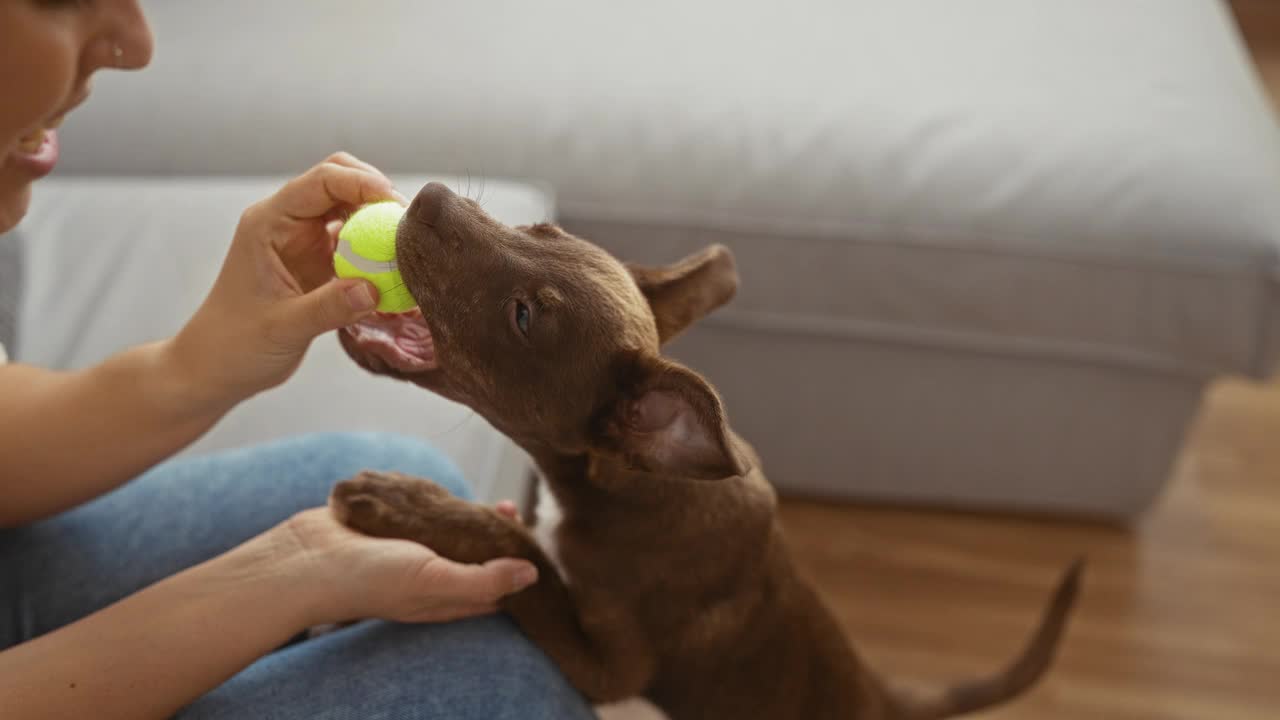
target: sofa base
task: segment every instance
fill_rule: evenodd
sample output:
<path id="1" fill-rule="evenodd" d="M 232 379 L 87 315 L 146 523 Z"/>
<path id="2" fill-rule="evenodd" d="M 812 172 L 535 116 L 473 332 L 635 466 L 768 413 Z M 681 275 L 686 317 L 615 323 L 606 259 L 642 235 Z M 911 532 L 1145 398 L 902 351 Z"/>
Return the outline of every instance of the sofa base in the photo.
<path id="1" fill-rule="evenodd" d="M 1201 400 L 1204 382 L 1190 377 L 1089 364 L 874 341 L 859 341 L 790 333 L 768 333 L 711 319 L 674 343 L 670 353 L 708 376 L 721 392 L 734 428 L 758 450 L 770 480 L 784 493 L 941 506 L 1125 518 L 1149 507 L 1165 482 Z"/>

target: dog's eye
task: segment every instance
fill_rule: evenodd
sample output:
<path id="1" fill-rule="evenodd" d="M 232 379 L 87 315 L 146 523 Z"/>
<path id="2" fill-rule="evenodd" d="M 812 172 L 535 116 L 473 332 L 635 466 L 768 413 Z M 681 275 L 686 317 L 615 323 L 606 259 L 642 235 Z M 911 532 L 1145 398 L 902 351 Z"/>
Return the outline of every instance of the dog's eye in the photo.
<path id="1" fill-rule="evenodd" d="M 517 329 L 524 335 L 528 335 L 532 318 L 532 314 L 529 307 L 524 303 L 518 300 L 513 303 L 513 321 Z"/>

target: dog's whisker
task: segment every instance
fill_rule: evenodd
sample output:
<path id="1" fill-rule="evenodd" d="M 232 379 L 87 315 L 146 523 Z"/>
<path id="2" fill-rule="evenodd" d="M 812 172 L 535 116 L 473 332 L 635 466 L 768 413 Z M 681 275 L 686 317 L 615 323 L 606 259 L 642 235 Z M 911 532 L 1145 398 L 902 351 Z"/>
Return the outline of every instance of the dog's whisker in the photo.
<path id="1" fill-rule="evenodd" d="M 476 412 L 468 407 L 468 412 L 460 419 L 450 427 L 444 430 L 433 432 L 426 434 L 426 438 L 433 439 L 443 437 L 448 435 L 456 431 L 460 428 L 467 422 L 476 416 Z"/>

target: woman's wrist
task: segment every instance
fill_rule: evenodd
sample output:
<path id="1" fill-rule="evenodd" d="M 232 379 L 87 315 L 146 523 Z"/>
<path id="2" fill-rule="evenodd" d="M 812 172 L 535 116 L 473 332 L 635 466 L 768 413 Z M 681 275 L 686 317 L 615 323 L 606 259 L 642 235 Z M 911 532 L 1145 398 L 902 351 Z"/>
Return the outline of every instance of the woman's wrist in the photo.
<path id="1" fill-rule="evenodd" d="M 294 554 L 281 536 L 270 530 L 225 553 L 158 582 L 74 623 L 0 653 L 0 694 L 13 717 L 167 717 L 317 622 L 314 599 L 298 581 Z"/>
<path id="2" fill-rule="evenodd" d="M 147 347 L 153 349 L 159 395 L 164 400 L 168 410 L 181 418 L 196 421 L 214 421 L 254 394 L 251 390 L 234 387 L 216 372 L 217 361 L 211 356 L 213 350 L 192 341 L 185 330 L 174 337 Z"/>
<path id="3" fill-rule="evenodd" d="M 332 588 L 323 582 L 319 572 L 320 565 L 300 543 L 286 521 L 249 540 L 210 562 L 223 585 L 234 592 L 238 588 L 253 588 L 254 593 L 270 601 L 288 622 L 288 631 L 293 634 L 311 627 L 345 619 L 330 596 Z"/>

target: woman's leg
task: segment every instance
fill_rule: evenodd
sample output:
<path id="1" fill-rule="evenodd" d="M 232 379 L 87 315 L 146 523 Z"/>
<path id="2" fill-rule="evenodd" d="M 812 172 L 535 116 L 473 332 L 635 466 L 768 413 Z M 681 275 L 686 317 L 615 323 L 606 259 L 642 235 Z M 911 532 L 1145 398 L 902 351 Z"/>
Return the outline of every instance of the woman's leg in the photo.
<path id="1" fill-rule="evenodd" d="M 433 479 L 465 498 L 469 493 L 456 468 L 437 451 L 415 440 L 386 434 L 324 434 L 303 436 L 266 445 L 166 463 L 120 489 L 89 504 L 28 527 L 0 531 L 0 650 L 63 626 L 167 576 L 223 552 L 303 509 L 323 505 L 333 484 L 364 469 L 393 470 Z M 265 657 L 183 711 L 181 718 L 360 718 L 394 720 L 425 718 L 590 718 L 592 712 L 546 657 L 503 616 L 495 616 L 441 625 L 405 625 L 368 621 L 289 647 Z"/>
<path id="2" fill-rule="evenodd" d="M 469 493 L 456 468 L 440 452 L 415 440 L 392 434 L 310 434 L 255 447 L 165 463 L 106 496 L 50 519 L 21 528 L 0 531 L 0 649 L 61 627 L 174 573 L 219 554 L 304 509 L 323 505 L 333 484 L 364 469 L 395 470 L 435 480 L 463 497 Z"/>
<path id="3" fill-rule="evenodd" d="M 492 616 L 439 625 L 399 625 L 376 621 L 361 623 L 288 647 L 264 658 L 179 713 L 178 720 L 237 720 L 244 717 L 280 720 L 572 720 L 595 718 L 591 708 L 557 671 L 547 656 L 525 639 L 507 616 Z"/>

